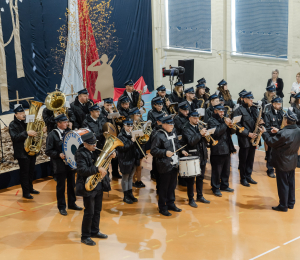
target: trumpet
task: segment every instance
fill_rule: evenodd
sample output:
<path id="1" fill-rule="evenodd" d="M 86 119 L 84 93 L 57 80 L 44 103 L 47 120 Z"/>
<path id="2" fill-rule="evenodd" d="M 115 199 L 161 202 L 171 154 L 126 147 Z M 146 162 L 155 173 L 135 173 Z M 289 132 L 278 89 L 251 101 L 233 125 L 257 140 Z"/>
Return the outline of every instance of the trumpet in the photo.
<path id="1" fill-rule="evenodd" d="M 174 107 L 176 105 L 170 105 L 169 108 L 171 114 L 177 114 L 177 113 Z M 165 102 L 170 102 L 170 100 L 166 97 L 164 97 Z"/>
<path id="2" fill-rule="evenodd" d="M 239 129 L 239 132 L 242 133 L 243 132 L 245 128 L 243 127 L 238 126 L 236 123 L 232 123 L 233 124 L 232 127 L 229 127 L 235 130 Z M 226 119 L 230 119 L 231 121 L 232 122 L 232 120 L 228 117 L 224 117 L 224 121 Z"/>
<path id="3" fill-rule="evenodd" d="M 207 135 L 209 136 L 205 136 L 205 138 L 207 141 L 208 142 L 212 141 L 212 145 L 214 146 L 218 144 L 218 140 L 214 140 L 211 135 Z M 200 121 L 199 123 L 198 121 L 198 126 L 199 132 L 203 129 L 204 129 L 207 124 L 202 121 Z"/>

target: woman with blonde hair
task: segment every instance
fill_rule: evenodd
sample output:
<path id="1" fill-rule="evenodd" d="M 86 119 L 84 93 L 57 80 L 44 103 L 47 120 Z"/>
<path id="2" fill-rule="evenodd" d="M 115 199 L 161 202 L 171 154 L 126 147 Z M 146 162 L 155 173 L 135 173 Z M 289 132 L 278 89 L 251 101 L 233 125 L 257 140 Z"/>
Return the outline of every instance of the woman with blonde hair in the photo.
<path id="1" fill-rule="evenodd" d="M 274 69 L 272 72 L 272 78 L 269 79 L 267 83 L 267 87 L 271 85 L 273 83 L 276 87 L 276 95 L 282 98 L 284 97 L 283 91 L 284 85 L 283 81 L 280 77 L 279 79 L 279 71 L 278 69 Z"/>

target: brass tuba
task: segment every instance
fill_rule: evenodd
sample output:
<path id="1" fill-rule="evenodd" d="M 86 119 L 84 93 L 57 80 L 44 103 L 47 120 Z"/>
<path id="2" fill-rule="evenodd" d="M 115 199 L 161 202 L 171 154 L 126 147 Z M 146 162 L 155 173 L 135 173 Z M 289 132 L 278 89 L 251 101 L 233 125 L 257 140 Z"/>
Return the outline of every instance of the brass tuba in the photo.
<path id="1" fill-rule="evenodd" d="M 106 171 L 109 166 L 111 161 L 111 158 L 109 158 L 114 152 L 117 147 L 121 147 L 124 146 L 123 142 L 116 137 L 110 134 L 104 132 L 104 136 L 106 139 L 103 149 L 94 165 L 97 167 L 102 166 Z M 98 183 L 101 182 L 102 178 L 100 173 L 97 173 L 87 178 L 85 183 L 85 187 L 87 191 L 91 191 L 94 190 Z"/>
<path id="2" fill-rule="evenodd" d="M 60 114 L 65 114 L 68 118 L 68 114 L 67 109 L 68 108 L 64 107 L 66 102 L 66 98 L 65 94 L 58 90 L 55 90 L 55 91 L 49 94 L 48 95 L 45 100 L 45 104 L 47 108 L 48 109 L 52 111 L 53 111 L 54 117 L 58 116 Z"/>
<path id="3" fill-rule="evenodd" d="M 30 106 L 29 111 L 29 115 L 33 115 L 36 117 L 35 118 L 34 122 L 29 122 L 27 125 L 26 131 L 32 130 L 36 132 L 37 136 L 34 137 L 28 136 L 26 140 L 25 139 L 24 148 L 26 152 L 27 152 L 29 156 L 33 156 L 39 153 L 41 149 L 42 144 L 43 130 L 45 123 L 42 119 L 38 119 L 37 116 L 41 106 L 44 104 L 40 102 L 28 100 L 28 102 Z"/>

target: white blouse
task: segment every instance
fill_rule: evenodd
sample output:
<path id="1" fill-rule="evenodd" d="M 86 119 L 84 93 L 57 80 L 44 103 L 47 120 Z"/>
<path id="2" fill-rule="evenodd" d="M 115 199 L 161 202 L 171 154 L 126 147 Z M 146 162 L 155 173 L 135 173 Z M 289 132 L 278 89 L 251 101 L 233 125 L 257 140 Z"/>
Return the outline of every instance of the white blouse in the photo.
<path id="1" fill-rule="evenodd" d="M 296 82 L 295 81 L 292 85 L 291 91 L 294 91 L 296 93 L 300 92 L 300 83 Z"/>

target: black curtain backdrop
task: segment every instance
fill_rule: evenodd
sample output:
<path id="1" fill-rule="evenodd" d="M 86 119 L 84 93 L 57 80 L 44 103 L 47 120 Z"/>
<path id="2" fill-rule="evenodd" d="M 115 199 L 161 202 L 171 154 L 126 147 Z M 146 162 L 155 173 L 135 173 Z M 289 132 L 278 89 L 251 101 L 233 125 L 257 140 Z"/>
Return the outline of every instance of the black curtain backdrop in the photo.
<path id="1" fill-rule="evenodd" d="M 28 97 L 32 96 L 38 101 L 44 102 L 48 92 L 54 91 L 56 84 L 60 85 L 61 81 L 61 75 L 54 71 L 52 67 L 57 66 L 51 56 L 51 49 L 56 48 L 59 42 L 58 37 L 59 36 L 58 29 L 67 22 L 65 16 L 68 0 L 25 0 L 18 2 L 20 25 L 20 35 L 25 77 L 17 79 L 14 45 L 13 41 L 5 48 L 9 99 L 16 99 L 16 90 L 18 90 L 20 98 Z M 115 55 L 117 56 L 112 64 L 115 87 L 120 88 L 127 79 L 137 80 L 143 75 L 149 90 L 153 90 L 153 69 L 152 36 L 151 0 L 112 0 L 110 5 L 114 8 L 109 22 L 115 23 L 115 36 L 119 39 L 118 50 L 109 56 L 110 60 Z M 0 1 L 0 11 L 3 7 L 5 12 L 1 12 L 4 42 L 6 43 L 11 35 L 12 29 L 11 17 L 8 4 L 4 1 Z M 24 107 L 28 107 L 28 103 L 24 100 L 22 103 Z M 15 103 L 11 103 L 10 107 L 12 110 Z M 1 106 L 0 108 L 0 114 L 2 114 Z"/>

